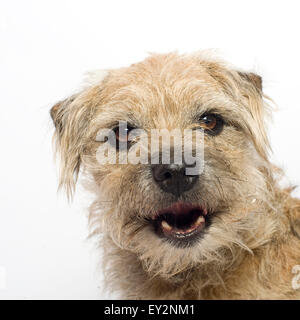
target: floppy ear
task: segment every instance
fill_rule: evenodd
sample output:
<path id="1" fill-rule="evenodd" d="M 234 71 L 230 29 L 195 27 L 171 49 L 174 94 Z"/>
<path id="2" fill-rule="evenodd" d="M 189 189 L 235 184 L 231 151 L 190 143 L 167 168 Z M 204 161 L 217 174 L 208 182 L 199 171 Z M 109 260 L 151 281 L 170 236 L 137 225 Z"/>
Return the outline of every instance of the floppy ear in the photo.
<path id="1" fill-rule="evenodd" d="M 56 150 L 59 154 L 60 158 L 60 175 L 59 188 L 64 187 L 69 198 L 71 197 L 75 189 L 75 185 L 77 180 L 85 148 L 88 142 L 88 136 L 89 124 L 93 118 L 94 114 L 100 103 L 102 86 L 103 81 L 108 74 L 108 71 L 104 70 L 99 70 L 88 74 L 88 78 L 86 80 L 87 85 L 83 91 L 55 104 L 50 110 L 50 114 L 55 126 L 54 140 L 56 145 Z"/>
<path id="2" fill-rule="evenodd" d="M 72 95 L 71 97 L 62 101 L 57 102 L 51 109 L 50 112 L 51 117 L 53 121 L 56 131 L 57 134 L 61 133 L 63 129 L 63 116 L 64 112 L 66 109 L 66 107 L 74 101 L 77 95 Z"/>
<path id="3" fill-rule="evenodd" d="M 69 199 L 72 196 L 75 186 L 80 168 L 82 154 L 85 143 L 84 143 L 90 115 L 91 107 L 80 97 L 79 93 L 55 104 L 50 111 L 51 116 L 55 126 L 55 133 L 54 137 L 56 145 L 56 150 L 59 154 L 60 158 L 60 176 L 59 187 L 65 187 Z"/>
<path id="4" fill-rule="evenodd" d="M 267 159 L 267 154 L 270 147 L 266 131 L 266 126 L 265 119 L 267 114 L 269 113 L 268 106 L 266 103 L 265 98 L 267 98 L 263 93 L 263 89 L 262 80 L 261 76 L 254 73 L 250 73 L 237 71 L 237 75 L 236 79 L 243 96 L 247 101 L 248 108 L 251 116 L 248 120 L 250 125 L 247 130 L 249 131 L 255 144 L 255 146 L 261 156 L 265 159 Z"/>
<path id="5" fill-rule="evenodd" d="M 241 100 L 241 106 L 245 107 L 243 127 L 248 133 L 253 142 L 256 149 L 263 159 L 267 159 L 268 150 L 270 149 L 269 141 L 267 136 L 265 122 L 266 114 L 268 114 L 268 106 L 265 100 L 266 96 L 263 94 L 262 85 L 262 78 L 255 73 L 238 71 L 233 69 L 222 68 L 217 63 L 210 63 L 207 67 L 209 74 L 222 85 L 225 92 L 230 95 Z"/>
<path id="6" fill-rule="evenodd" d="M 248 72 L 242 72 L 238 71 L 238 73 L 242 79 L 250 84 L 260 93 L 262 93 L 262 77 L 256 74 L 251 72 L 247 73 Z"/>

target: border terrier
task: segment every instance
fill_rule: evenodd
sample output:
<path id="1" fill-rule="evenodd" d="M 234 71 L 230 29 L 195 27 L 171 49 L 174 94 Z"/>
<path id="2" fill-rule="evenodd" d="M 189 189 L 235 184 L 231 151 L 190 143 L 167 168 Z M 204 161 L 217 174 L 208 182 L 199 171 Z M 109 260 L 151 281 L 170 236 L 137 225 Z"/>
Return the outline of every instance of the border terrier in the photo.
<path id="1" fill-rule="evenodd" d="M 300 291 L 293 286 L 293 268 L 300 264 L 300 200 L 291 196 L 293 187 L 284 188 L 279 185 L 282 172 L 269 161 L 270 148 L 266 128 L 267 119 L 271 112 L 270 99 L 263 93 L 261 77 L 254 73 L 239 70 L 202 52 L 193 54 L 152 54 L 145 60 L 127 67 L 94 73 L 90 82 L 84 89 L 52 107 L 51 114 L 55 127 L 55 143 L 60 159 L 60 184 L 72 198 L 79 172 L 83 173 L 95 198 L 89 212 L 90 234 L 96 237 L 103 254 L 103 270 L 108 288 L 127 299 L 300 299 Z M 169 139 L 170 155 L 163 161 L 165 132 L 158 136 L 158 148 L 150 149 L 149 145 L 155 140 L 150 132 L 154 130 L 169 132 L 175 129 L 181 133 L 188 129 L 193 133 L 189 138 Z M 194 159 L 201 159 L 197 172 L 187 173 L 194 166 L 183 157 L 178 163 L 174 161 L 173 149 L 178 143 L 181 156 L 185 153 L 184 145 L 188 145 Z M 197 131 L 201 141 L 200 152 L 196 153 Z M 131 158 L 139 161 L 127 161 L 131 153 Z"/>

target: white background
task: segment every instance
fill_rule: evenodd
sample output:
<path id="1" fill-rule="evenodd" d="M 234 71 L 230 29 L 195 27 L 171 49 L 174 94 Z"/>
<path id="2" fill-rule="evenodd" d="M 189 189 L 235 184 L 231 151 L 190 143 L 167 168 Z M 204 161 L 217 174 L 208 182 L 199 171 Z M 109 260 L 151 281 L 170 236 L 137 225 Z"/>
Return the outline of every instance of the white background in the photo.
<path id="1" fill-rule="evenodd" d="M 298 1 L 239 1 L 174 1 L 129 1 L 88 1 L 66 1 L 0 0 L 0 134 L 1 139 L 0 196 L 0 298 L 43 299 L 47 298 L 92 299 L 113 297 L 102 291 L 101 272 L 97 269 L 99 256 L 92 242 L 85 240 L 87 235 L 86 207 L 90 201 L 89 196 L 82 189 L 77 192 L 73 203 L 69 205 L 63 195 L 56 195 L 57 177 L 52 154 L 51 139 L 53 128 L 49 116 L 49 109 L 54 103 L 75 91 L 87 71 L 125 66 L 145 58 L 148 52 L 166 52 L 176 50 L 183 53 L 209 48 L 221 49 L 223 57 L 239 67 L 256 71 L 263 76 L 265 92 L 273 98 L 279 107 L 270 126 L 270 136 L 274 152 L 273 160 L 285 169 L 290 183 L 300 184 L 299 162 L 300 158 L 299 146 L 300 112 L 299 94 L 300 64 L 300 48 L 299 39 L 300 25 Z"/>

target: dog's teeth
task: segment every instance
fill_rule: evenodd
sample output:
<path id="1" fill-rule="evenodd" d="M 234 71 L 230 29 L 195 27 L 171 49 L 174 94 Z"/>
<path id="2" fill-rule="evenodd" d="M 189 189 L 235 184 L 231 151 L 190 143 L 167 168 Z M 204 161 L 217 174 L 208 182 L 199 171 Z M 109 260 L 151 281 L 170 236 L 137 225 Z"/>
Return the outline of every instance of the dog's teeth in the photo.
<path id="1" fill-rule="evenodd" d="M 162 221 L 161 226 L 162 224 L 163 229 L 168 230 L 166 231 L 171 231 L 172 229 L 172 228 L 166 221 Z"/>
<path id="2" fill-rule="evenodd" d="M 203 216 L 199 216 L 194 225 L 198 226 L 203 223 L 205 222 L 205 218 Z"/>

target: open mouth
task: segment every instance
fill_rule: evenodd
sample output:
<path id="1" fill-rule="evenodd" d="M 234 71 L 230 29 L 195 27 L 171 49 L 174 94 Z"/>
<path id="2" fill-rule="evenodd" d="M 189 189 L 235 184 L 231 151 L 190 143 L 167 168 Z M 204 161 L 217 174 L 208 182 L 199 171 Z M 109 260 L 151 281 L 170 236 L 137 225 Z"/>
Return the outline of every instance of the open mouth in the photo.
<path id="1" fill-rule="evenodd" d="M 178 246 L 183 247 L 189 246 L 195 243 L 203 233 L 204 229 L 208 226 L 207 211 L 206 209 L 198 205 L 194 205 L 180 202 L 173 205 L 158 212 L 153 220 L 155 231 L 158 235 L 169 240 L 173 244 Z"/>

